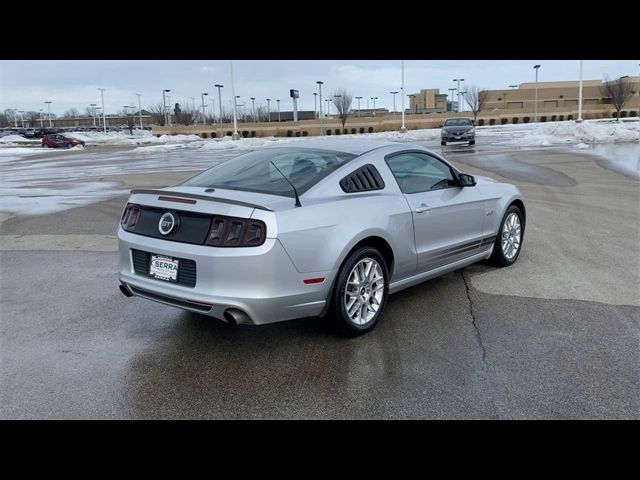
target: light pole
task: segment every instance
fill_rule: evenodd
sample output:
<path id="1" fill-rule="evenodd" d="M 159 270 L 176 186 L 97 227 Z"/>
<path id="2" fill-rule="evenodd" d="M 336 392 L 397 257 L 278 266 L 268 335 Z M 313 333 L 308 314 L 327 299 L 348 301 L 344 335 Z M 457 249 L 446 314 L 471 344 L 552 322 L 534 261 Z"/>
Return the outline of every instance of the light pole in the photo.
<path id="1" fill-rule="evenodd" d="M 458 101 L 458 112 L 460 112 L 460 82 L 465 80 L 463 79 L 453 79 L 454 82 L 457 82 L 457 89 L 458 95 L 457 93 Z"/>
<path id="2" fill-rule="evenodd" d="M 313 93 L 314 97 L 314 119 L 317 119 L 317 99 L 318 93 L 316 92 Z"/>
<path id="3" fill-rule="evenodd" d="M 584 61 L 580 60 L 579 75 L 579 99 L 578 104 L 579 108 L 578 113 L 578 119 L 575 121 L 578 123 L 582 122 L 582 112 L 583 90 L 583 62 Z"/>
<path id="4" fill-rule="evenodd" d="M 23 115 L 24 111 L 18 111 L 19 115 L 20 113 L 21 119 L 21 127 L 24 128 L 24 117 Z"/>
<path id="5" fill-rule="evenodd" d="M 538 69 L 542 66 L 538 64 L 533 66 L 535 70 L 535 93 L 534 114 L 534 122 L 537 122 L 538 120 L 537 107 L 538 109 Z"/>
<path id="6" fill-rule="evenodd" d="M 239 100 L 240 96 L 235 96 L 234 101 L 234 107 L 236 110 L 237 112 L 238 107 L 237 100 L 238 98 Z"/>
<path id="7" fill-rule="evenodd" d="M 358 117 L 360 117 L 361 112 L 360 105 L 360 101 L 363 97 L 361 96 L 356 97 L 355 98 L 358 102 Z"/>
<path id="8" fill-rule="evenodd" d="M 513 89 L 513 88 L 517 88 L 519 86 L 517 85 L 509 85 L 509 87 Z"/>
<path id="9" fill-rule="evenodd" d="M 230 60 L 230 70 L 231 92 L 232 96 L 234 100 L 234 108 L 233 115 L 234 127 L 234 131 L 232 135 L 232 140 L 237 140 L 240 138 L 237 129 L 237 112 L 236 101 L 234 81 L 233 74 L 233 62 L 234 61 Z"/>
<path id="10" fill-rule="evenodd" d="M 404 94 L 405 84 L 404 79 L 404 60 L 402 60 L 401 63 L 401 92 L 402 114 L 402 124 L 400 130 L 401 133 L 405 133 L 407 130 L 405 126 L 405 117 Z"/>
<path id="11" fill-rule="evenodd" d="M 138 100 L 139 116 L 140 130 L 143 130 L 142 114 L 141 103 L 141 94 L 137 93 L 136 92 L 136 96 L 138 97 Z"/>
<path id="12" fill-rule="evenodd" d="M 394 116 L 396 113 L 396 99 L 395 95 L 399 92 L 395 91 L 393 91 L 389 93 L 393 95 L 393 108 Z"/>
<path id="13" fill-rule="evenodd" d="M 47 104 L 48 112 L 48 118 L 49 126 L 51 129 L 52 125 L 51 118 L 50 106 L 52 102 L 50 101 L 46 101 L 45 104 Z M 17 128 L 17 123 L 16 126 Z"/>
<path id="14" fill-rule="evenodd" d="M 327 103 L 326 108 L 327 116 L 331 115 L 330 114 L 330 99 L 325 99 L 326 105 Z"/>
<path id="15" fill-rule="evenodd" d="M 167 112 L 167 108 L 166 95 L 164 95 L 172 90 L 169 89 L 164 89 L 163 92 L 163 108 L 165 120 L 165 125 L 168 125 L 169 123 Z"/>
<path id="16" fill-rule="evenodd" d="M 270 109 L 270 103 L 271 99 L 269 98 L 266 99 L 267 103 L 267 107 L 268 121 L 269 124 L 271 122 Z"/>
<path id="17" fill-rule="evenodd" d="M 250 97 L 250 98 L 252 101 L 252 108 L 254 123 L 257 123 L 255 107 L 255 97 Z"/>
<path id="18" fill-rule="evenodd" d="M 465 91 L 461 91 L 463 92 L 459 92 L 459 103 L 461 98 L 462 100 L 463 104 L 466 99 L 465 96 L 467 92 Z M 465 112 L 464 111 L 464 106 L 461 107 L 463 109 L 460 109 L 460 103 L 459 104 L 459 111 Z"/>
<path id="19" fill-rule="evenodd" d="M 376 114 L 375 100 L 379 98 L 377 97 L 371 97 L 371 98 L 373 101 L 373 115 L 375 118 Z"/>
<path id="20" fill-rule="evenodd" d="M 321 88 L 324 82 L 320 81 L 316 81 L 319 87 L 319 108 L 320 128 L 320 135 L 324 135 L 323 119 L 322 108 L 322 97 Z"/>
<path id="21" fill-rule="evenodd" d="M 202 101 L 202 105 L 203 125 L 207 124 L 206 123 L 205 106 L 204 96 L 208 96 L 208 93 L 206 92 L 201 94 Z"/>
<path id="22" fill-rule="evenodd" d="M 280 105 L 280 99 L 276 99 L 278 111 L 278 120 L 279 124 L 281 122 Z"/>
<path id="23" fill-rule="evenodd" d="M 40 109 L 39 112 L 40 112 L 40 116 L 39 121 L 40 119 L 40 125 L 42 129 L 43 127 L 43 120 L 42 115 L 43 109 Z M 94 127 L 95 125 L 95 113 L 94 115 Z"/>
<path id="24" fill-rule="evenodd" d="M 454 112 L 453 96 L 453 92 L 456 91 L 456 88 L 449 88 L 451 89 L 447 89 L 452 93 L 450 95 L 451 99 L 450 104 L 451 102 L 451 112 Z"/>
<path id="25" fill-rule="evenodd" d="M 103 88 L 99 88 L 97 89 L 101 91 L 101 98 L 103 121 L 103 131 L 106 135 L 107 130 L 106 125 L 106 115 L 104 105 L 104 93 L 105 89 Z"/>
<path id="26" fill-rule="evenodd" d="M 213 98 L 210 98 L 209 101 L 211 102 L 212 106 L 211 110 L 212 114 L 212 126 L 214 122 L 215 121 L 214 118 L 215 104 L 215 102 Z"/>
<path id="27" fill-rule="evenodd" d="M 220 136 L 222 139 L 223 133 L 222 112 L 221 92 L 221 88 L 225 86 L 218 84 L 213 85 L 218 89 L 219 99 L 219 120 Z"/>

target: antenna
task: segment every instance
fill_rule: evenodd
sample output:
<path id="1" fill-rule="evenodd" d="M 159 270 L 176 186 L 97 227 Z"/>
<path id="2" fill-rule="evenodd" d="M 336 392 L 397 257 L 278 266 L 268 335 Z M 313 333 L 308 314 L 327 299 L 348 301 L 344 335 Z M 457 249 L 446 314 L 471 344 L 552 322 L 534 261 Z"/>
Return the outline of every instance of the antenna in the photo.
<path id="1" fill-rule="evenodd" d="M 295 195 L 295 206 L 297 207 L 301 207 L 301 204 L 299 198 L 298 193 L 294 185 L 280 170 L 273 162 L 274 161 L 270 161 L 271 165 L 278 171 L 285 180 L 289 183 L 293 190 Z"/>

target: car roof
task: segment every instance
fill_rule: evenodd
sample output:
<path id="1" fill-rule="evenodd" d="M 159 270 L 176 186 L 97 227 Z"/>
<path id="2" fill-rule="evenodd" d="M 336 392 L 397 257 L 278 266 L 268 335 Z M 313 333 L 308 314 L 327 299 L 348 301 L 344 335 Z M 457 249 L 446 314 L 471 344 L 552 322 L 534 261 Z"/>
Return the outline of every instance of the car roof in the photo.
<path id="1" fill-rule="evenodd" d="M 293 141 L 289 143 L 280 143 L 266 148 L 313 148 L 332 151 L 349 153 L 357 155 L 361 155 L 369 151 L 379 148 L 398 144 L 397 142 L 352 138 L 331 138 L 323 137 L 321 138 L 305 140 L 301 142 L 297 141 Z"/>

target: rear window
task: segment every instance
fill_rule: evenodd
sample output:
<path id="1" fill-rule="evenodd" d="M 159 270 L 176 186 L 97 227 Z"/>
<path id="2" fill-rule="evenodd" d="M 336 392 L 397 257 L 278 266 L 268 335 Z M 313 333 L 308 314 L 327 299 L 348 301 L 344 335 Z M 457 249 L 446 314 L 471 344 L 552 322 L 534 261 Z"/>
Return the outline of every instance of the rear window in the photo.
<path id="1" fill-rule="evenodd" d="M 219 188 L 250 191 L 294 197 L 291 185 L 283 178 L 282 174 L 295 186 L 299 194 L 303 193 L 314 185 L 320 180 L 356 156 L 350 153 L 313 149 L 295 148 L 270 148 L 244 154 L 213 167 L 185 181 L 182 185 L 209 188 Z M 271 162 L 276 165 L 277 169 L 273 166 Z"/>

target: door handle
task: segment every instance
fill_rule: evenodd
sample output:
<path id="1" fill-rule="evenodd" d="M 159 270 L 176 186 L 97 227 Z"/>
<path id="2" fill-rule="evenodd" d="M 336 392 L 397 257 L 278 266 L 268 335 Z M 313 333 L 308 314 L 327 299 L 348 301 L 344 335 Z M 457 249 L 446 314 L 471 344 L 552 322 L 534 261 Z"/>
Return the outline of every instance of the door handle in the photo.
<path id="1" fill-rule="evenodd" d="M 427 212 L 431 210 L 431 207 L 424 203 L 423 202 L 420 206 L 415 209 L 416 214 L 417 213 L 420 213 Z"/>

